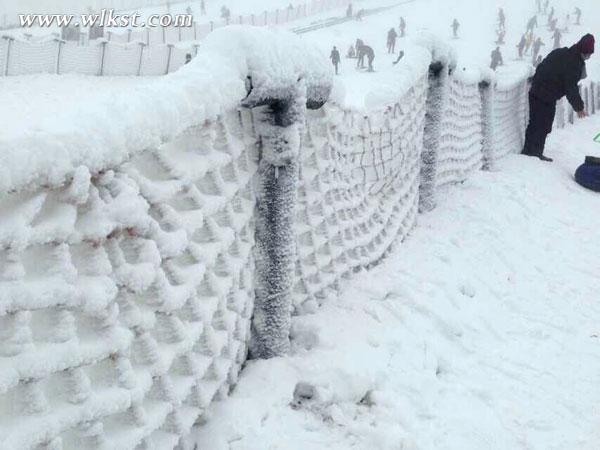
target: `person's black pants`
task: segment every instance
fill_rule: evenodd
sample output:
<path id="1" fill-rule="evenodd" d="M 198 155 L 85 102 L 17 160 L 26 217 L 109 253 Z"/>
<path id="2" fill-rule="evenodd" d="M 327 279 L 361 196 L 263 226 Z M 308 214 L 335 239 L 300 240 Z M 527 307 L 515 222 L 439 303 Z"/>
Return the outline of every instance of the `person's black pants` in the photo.
<path id="1" fill-rule="evenodd" d="M 539 156 L 543 155 L 547 135 L 551 132 L 556 111 L 556 103 L 546 103 L 530 93 L 529 96 L 529 123 L 526 131 L 524 147 L 522 153 L 528 155 L 535 156 Z"/>

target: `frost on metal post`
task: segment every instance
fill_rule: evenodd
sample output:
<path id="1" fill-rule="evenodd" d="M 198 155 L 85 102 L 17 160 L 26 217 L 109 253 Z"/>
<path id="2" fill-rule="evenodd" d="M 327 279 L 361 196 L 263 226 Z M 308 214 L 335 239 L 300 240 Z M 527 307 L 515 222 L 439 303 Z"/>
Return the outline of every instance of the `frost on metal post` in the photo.
<path id="1" fill-rule="evenodd" d="M 483 170 L 492 170 L 494 165 L 493 147 L 494 139 L 493 105 L 494 91 L 492 80 L 482 80 L 479 84 L 479 88 L 481 97 L 482 109 L 482 125 L 483 137 L 482 141 L 483 161 Z"/>
<path id="2" fill-rule="evenodd" d="M 251 356 L 257 358 L 269 358 L 285 354 L 288 350 L 292 307 L 292 293 L 295 280 L 296 246 L 294 226 L 299 177 L 299 155 L 306 117 L 306 108 L 318 109 L 327 101 L 331 88 L 331 75 L 322 55 L 306 50 L 295 37 L 286 35 L 285 46 L 276 48 L 270 53 L 263 53 L 249 61 L 246 88 L 248 93 L 241 106 L 257 109 L 255 127 L 259 140 L 261 152 L 257 177 L 257 212 L 255 238 L 256 276 L 255 302 L 250 349 Z M 281 66 L 281 61 L 272 57 L 278 55 L 290 63 L 286 70 L 274 72 L 273 67 Z M 297 65 L 302 59 L 303 65 Z"/>
<path id="3" fill-rule="evenodd" d="M 424 133 L 424 144 L 422 156 L 420 193 L 419 208 L 421 212 L 432 210 L 435 206 L 435 195 L 437 164 L 437 160 L 441 137 L 441 133 L 442 115 L 448 94 L 448 67 L 443 61 L 436 61 L 431 64 L 429 70 L 429 83 L 426 106 L 426 113 Z"/>

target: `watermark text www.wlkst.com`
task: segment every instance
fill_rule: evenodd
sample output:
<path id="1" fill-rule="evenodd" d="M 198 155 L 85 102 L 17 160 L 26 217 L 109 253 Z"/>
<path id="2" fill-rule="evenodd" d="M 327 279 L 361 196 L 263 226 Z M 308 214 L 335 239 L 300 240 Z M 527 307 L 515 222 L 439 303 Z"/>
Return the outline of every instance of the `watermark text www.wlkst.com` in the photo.
<path id="1" fill-rule="evenodd" d="M 137 12 L 129 14 L 122 14 L 116 13 L 111 9 L 102 9 L 99 13 L 75 15 L 71 14 L 19 14 L 19 19 L 21 27 L 29 28 L 34 26 L 47 27 L 55 26 L 62 27 L 76 26 L 83 27 L 125 27 L 129 28 L 146 27 L 168 27 L 172 26 L 179 27 L 193 27 L 193 16 L 189 14 L 172 15 L 168 14 L 156 14 L 148 16 L 144 23 L 141 19 L 141 15 Z"/>

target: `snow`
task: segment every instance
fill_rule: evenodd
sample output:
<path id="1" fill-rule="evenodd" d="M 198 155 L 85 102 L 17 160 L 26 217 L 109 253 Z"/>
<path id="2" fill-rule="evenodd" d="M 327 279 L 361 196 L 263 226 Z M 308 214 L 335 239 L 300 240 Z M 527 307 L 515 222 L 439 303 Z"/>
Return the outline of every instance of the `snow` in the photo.
<path id="1" fill-rule="evenodd" d="M 251 75 L 254 88 L 251 97 L 258 99 L 271 95 L 282 95 L 302 78 L 310 95 L 327 99 L 331 75 L 324 56 L 288 32 L 238 26 L 217 30 L 208 37 L 195 60 L 177 72 L 159 79 L 117 78 L 96 78 L 42 75 L 0 78 L 0 115 L 5 125 L 0 130 L 0 192 L 23 188 L 34 189 L 40 185 L 60 185 L 79 166 L 85 164 L 92 173 L 117 165 L 132 155 L 159 146 L 189 127 L 236 108 L 246 95 L 246 76 Z M 324 86 L 323 92 L 313 92 L 317 86 Z M 267 42 L 273 49 L 266 51 Z"/>
<path id="2" fill-rule="evenodd" d="M 226 449 L 424 449 L 596 449 L 600 436 L 596 418 L 600 392 L 597 385 L 600 306 L 596 300 L 600 282 L 594 269 L 597 265 L 600 243 L 594 236 L 600 219 L 597 194 L 575 185 L 571 176 L 586 154 L 596 154 L 599 148 L 591 140 L 600 126 L 599 118 L 591 118 L 551 135 L 547 153 L 556 158 L 554 164 L 544 164 L 536 159 L 513 155 L 502 160 L 495 172 L 477 172 L 461 185 L 449 189 L 436 210 L 421 216 L 419 226 L 394 254 L 377 267 L 347 282 L 337 300 L 330 300 L 315 314 L 293 318 L 291 356 L 248 363 L 233 395 L 225 402 L 216 404 L 211 420 L 194 433 L 199 448 Z"/>

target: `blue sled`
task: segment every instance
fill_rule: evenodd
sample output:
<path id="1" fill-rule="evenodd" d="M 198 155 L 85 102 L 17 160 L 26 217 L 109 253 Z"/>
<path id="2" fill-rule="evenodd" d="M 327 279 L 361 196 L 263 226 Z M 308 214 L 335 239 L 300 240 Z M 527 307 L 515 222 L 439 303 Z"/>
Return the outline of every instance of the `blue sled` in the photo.
<path id="1" fill-rule="evenodd" d="M 575 179 L 578 184 L 588 189 L 598 192 L 600 192 L 600 158 L 588 156 L 585 161 L 585 163 L 576 169 Z"/>

